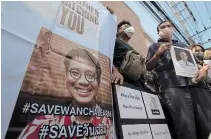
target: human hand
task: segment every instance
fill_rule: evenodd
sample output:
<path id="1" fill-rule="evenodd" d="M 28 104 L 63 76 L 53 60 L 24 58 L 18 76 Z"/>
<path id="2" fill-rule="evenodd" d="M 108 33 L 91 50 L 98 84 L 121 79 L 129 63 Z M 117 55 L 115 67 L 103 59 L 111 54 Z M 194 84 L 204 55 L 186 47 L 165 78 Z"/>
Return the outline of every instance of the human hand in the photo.
<path id="1" fill-rule="evenodd" d="M 171 47 L 171 43 L 167 42 L 168 43 L 161 43 L 159 48 L 157 52 L 155 53 L 157 57 L 161 56 L 163 53 Z"/>
<path id="2" fill-rule="evenodd" d="M 112 83 L 116 83 L 120 82 L 120 84 L 123 84 L 124 78 L 117 69 L 113 66 L 112 72 L 112 76 L 111 79 Z"/>
<path id="3" fill-rule="evenodd" d="M 208 69 L 211 67 L 207 64 L 203 64 L 203 66 L 196 74 L 195 81 L 198 82 L 202 81 L 207 75 L 208 73 Z"/>

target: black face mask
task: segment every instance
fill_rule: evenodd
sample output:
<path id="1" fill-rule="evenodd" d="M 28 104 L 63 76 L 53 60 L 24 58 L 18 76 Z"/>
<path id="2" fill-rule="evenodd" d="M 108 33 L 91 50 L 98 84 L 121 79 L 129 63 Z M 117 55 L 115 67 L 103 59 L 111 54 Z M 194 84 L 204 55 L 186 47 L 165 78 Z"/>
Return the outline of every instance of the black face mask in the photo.
<path id="1" fill-rule="evenodd" d="M 204 53 L 202 52 L 194 52 L 194 54 L 199 60 L 203 60 L 204 58 Z"/>

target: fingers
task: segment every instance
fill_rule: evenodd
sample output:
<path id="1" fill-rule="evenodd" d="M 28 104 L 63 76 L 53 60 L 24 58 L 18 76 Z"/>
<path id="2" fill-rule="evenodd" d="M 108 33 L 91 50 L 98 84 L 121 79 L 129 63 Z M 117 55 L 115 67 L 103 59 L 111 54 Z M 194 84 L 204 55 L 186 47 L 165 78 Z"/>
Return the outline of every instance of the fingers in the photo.
<path id="1" fill-rule="evenodd" d="M 120 82 L 118 83 L 123 84 L 124 79 L 122 75 L 117 75 L 119 76 L 116 76 L 114 83 L 118 84 L 116 83 Z"/>
<path id="2" fill-rule="evenodd" d="M 120 74 L 114 74 L 116 73 L 112 74 L 112 78 L 111 81 L 112 83 L 116 83 L 120 82 L 120 84 L 123 84 L 124 79 L 122 75 Z"/>
<path id="3" fill-rule="evenodd" d="M 198 73 L 198 74 L 195 79 L 195 81 L 199 82 L 203 80 L 206 76 L 207 73 L 206 70 L 200 70 Z"/>
<path id="4" fill-rule="evenodd" d="M 116 78 L 116 74 L 114 74 L 116 73 L 112 74 L 112 82 L 113 84 Z"/>
<path id="5" fill-rule="evenodd" d="M 211 68 L 210 67 L 208 64 L 203 64 L 203 69 L 207 70 Z"/>
<path id="6" fill-rule="evenodd" d="M 117 82 L 121 79 L 119 78 L 121 77 L 117 76 L 114 83 L 119 83 Z"/>
<path id="7" fill-rule="evenodd" d="M 199 82 L 203 80 L 204 78 L 204 76 L 199 76 L 194 80 L 197 82 Z"/>

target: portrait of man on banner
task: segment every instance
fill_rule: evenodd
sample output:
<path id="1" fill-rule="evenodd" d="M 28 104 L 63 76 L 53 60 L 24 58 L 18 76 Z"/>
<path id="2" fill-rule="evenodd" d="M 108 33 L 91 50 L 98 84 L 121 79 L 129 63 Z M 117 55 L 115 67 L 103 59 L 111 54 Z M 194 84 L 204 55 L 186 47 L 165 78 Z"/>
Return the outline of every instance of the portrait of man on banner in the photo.
<path id="1" fill-rule="evenodd" d="M 181 47 L 172 46 L 170 50 L 172 58 L 172 59 L 177 76 L 178 75 L 188 77 L 194 77 L 196 72 L 198 71 L 198 68 L 194 57 L 193 54 L 190 49 L 180 48 Z"/>
<path id="2" fill-rule="evenodd" d="M 176 48 L 175 49 L 176 57 L 179 65 L 182 67 L 186 68 L 193 67 L 194 67 L 194 64 L 193 59 L 192 59 L 190 54 L 189 51 L 184 50 L 180 50 Z"/>

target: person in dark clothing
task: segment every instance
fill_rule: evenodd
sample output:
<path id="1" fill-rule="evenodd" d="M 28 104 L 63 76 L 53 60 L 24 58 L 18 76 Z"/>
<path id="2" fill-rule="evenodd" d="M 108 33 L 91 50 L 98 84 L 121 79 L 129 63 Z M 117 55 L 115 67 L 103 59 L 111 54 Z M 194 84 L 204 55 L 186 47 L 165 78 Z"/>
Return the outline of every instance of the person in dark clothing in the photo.
<path id="1" fill-rule="evenodd" d="M 115 67 L 119 72 L 123 61 L 128 51 L 133 50 L 134 50 L 128 43 L 134 31 L 129 21 L 126 21 L 124 20 L 118 24 L 117 29 L 117 37 L 116 39 L 114 52 L 113 67 Z M 140 87 L 140 89 L 146 89 L 146 91 L 150 91 L 151 93 L 155 93 L 157 94 L 159 90 L 159 85 L 156 81 L 157 74 L 153 71 L 148 71 L 144 70 L 142 74 L 140 79 L 136 81 L 134 81 L 129 78 L 125 76 L 124 77 L 124 82 Z M 154 81 L 152 85 L 152 80 Z M 127 30 L 132 29 L 129 31 Z M 145 66 L 144 64 L 143 66 Z"/>
<path id="2" fill-rule="evenodd" d="M 116 68 L 119 69 L 124 59 L 127 52 L 131 50 L 135 50 L 128 44 L 129 39 L 130 41 L 131 35 L 130 37 L 128 36 L 127 35 L 124 31 L 126 28 L 131 27 L 131 26 L 130 22 L 123 20 L 123 21 L 119 23 L 117 27 L 118 31 L 117 32 L 117 36 L 115 44 L 114 54 L 113 63 Z"/>
<path id="3" fill-rule="evenodd" d="M 158 34 L 160 38 L 157 43 L 152 44 L 149 48 L 148 53 L 146 59 L 146 69 L 151 70 L 155 69 L 158 74 L 161 87 L 161 93 L 160 95 L 162 104 L 165 111 L 170 117 L 172 123 L 176 139 L 207 139 L 211 131 L 211 96 L 208 88 L 203 79 L 207 75 L 208 65 L 198 65 L 200 71 L 196 73 L 196 77 L 192 79 L 187 77 L 178 76 L 175 71 L 172 59 L 169 48 L 173 45 L 178 47 L 190 49 L 186 45 L 177 41 L 172 39 L 173 37 L 173 29 L 172 24 L 168 21 L 163 21 L 158 25 L 157 30 Z M 196 58 L 196 62 L 199 63 L 199 62 Z"/>
<path id="4" fill-rule="evenodd" d="M 131 23 L 128 21 L 122 20 L 117 26 L 117 38 L 115 44 L 114 53 L 113 64 L 113 68 L 112 81 L 116 83 L 119 82 L 120 82 L 121 85 L 125 79 L 121 74 L 120 75 L 119 69 L 126 55 L 126 54 L 129 50 L 133 50 L 133 49 L 128 43 L 132 35 L 133 34 L 129 34 L 127 35 L 124 31 L 125 29 L 131 27 Z"/>

